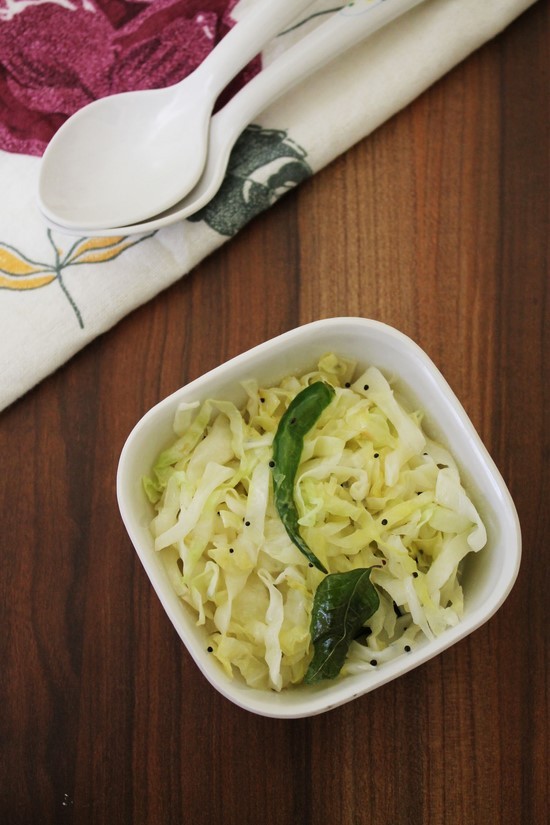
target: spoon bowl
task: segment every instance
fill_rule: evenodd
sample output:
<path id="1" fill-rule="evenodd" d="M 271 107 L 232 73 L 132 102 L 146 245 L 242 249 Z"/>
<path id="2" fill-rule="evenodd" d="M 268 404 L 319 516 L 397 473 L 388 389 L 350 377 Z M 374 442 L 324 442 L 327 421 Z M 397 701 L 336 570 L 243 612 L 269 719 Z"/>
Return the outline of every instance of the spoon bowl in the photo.
<path id="1" fill-rule="evenodd" d="M 152 205 L 155 210 L 168 208 L 198 181 L 205 161 L 211 101 L 206 95 L 201 98 L 198 79 L 193 75 L 185 80 L 185 87 L 157 90 L 125 93 L 98 100 L 78 112 L 60 128 L 46 150 L 39 179 L 39 205 L 44 214 L 65 225 L 93 229 L 122 222 L 141 220 L 149 216 Z M 193 128 L 185 128 L 191 119 Z"/>

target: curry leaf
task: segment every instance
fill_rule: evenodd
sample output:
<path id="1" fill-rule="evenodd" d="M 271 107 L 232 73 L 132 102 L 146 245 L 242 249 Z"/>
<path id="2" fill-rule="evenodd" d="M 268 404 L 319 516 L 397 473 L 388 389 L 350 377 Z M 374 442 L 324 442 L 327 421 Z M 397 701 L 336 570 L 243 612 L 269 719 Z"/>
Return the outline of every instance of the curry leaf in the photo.
<path id="1" fill-rule="evenodd" d="M 324 679 L 332 679 L 338 676 L 343 665 L 351 643 L 364 624 L 376 611 L 379 605 L 379 596 L 370 579 L 371 568 L 359 568 L 350 571 L 330 574 L 323 579 L 316 590 L 312 611 L 310 629 L 315 653 L 303 680 L 310 685 Z"/>
<path id="2" fill-rule="evenodd" d="M 275 504 L 282 522 L 291 540 L 316 568 L 325 573 L 328 571 L 311 550 L 301 536 L 299 529 L 297 508 L 294 499 L 294 488 L 295 478 L 302 455 L 304 437 L 314 425 L 335 394 L 334 388 L 320 381 L 307 386 L 293 399 L 280 421 L 273 443 L 273 464 L 272 469 Z"/>

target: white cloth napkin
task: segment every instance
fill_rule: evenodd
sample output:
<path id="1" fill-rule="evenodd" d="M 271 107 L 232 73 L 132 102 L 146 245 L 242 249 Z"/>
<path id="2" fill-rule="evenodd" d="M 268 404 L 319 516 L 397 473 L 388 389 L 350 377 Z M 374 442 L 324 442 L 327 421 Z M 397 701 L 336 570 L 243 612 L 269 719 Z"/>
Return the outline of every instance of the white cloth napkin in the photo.
<path id="1" fill-rule="evenodd" d="M 0 328 L 3 332 L 0 359 L 0 410 L 15 400 L 98 335 L 113 326 L 122 317 L 173 283 L 229 238 L 252 217 L 305 177 L 316 172 L 379 126 L 487 40 L 492 39 L 535 0 L 428 0 L 291 91 L 261 115 L 242 141 L 225 188 L 198 221 L 187 220 L 148 235 L 123 238 L 85 239 L 48 231 L 34 204 L 40 158 L 0 150 L 0 179 L 3 185 L 0 206 Z M 278 53 L 325 19 L 321 13 L 269 44 L 262 54 L 263 66 L 276 59 Z M 334 8 L 333 0 L 315 3 L 303 17 Z M 232 12 L 236 19 L 245 14 L 255 0 L 241 0 Z M 9 10 L 18 0 L 4 0 Z"/>

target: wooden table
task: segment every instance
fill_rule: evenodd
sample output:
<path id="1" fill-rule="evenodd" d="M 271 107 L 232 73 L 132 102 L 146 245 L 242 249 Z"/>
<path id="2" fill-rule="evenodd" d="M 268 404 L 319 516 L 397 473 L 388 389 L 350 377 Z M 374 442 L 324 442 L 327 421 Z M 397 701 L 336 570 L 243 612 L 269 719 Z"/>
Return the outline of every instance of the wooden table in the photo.
<path id="1" fill-rule="evenodd" d="M 542 1 L 374 134 L 263 214 L 178 284 L 118 324 L 0 416 L 3 521 L 0 589 L 2 640 L 2 762 L 0 819 L 8 824 L 255 825 L 367 825 L 541 825 L 548 820 L 548 666 L 549 536 L 549 271 L 548 267 L 549 5 Z M 242 711 L 217 694 L 200 675 L 166 617 L 123 529 L 115 498 L 115 474 L 120 450 L 132 426 L 150 406 L 192 378 L 267 338 L 314 319 L 347 314 L 378 318 L 403 330 L 425 348 L 459 396 L 500 469 L 515 500 L 523 529 L 524 553 L 518 581 L 502 609 L 478 631 L 431 662 L 359 700 L 316 718 L 289 721 L 271 720 Z"/>

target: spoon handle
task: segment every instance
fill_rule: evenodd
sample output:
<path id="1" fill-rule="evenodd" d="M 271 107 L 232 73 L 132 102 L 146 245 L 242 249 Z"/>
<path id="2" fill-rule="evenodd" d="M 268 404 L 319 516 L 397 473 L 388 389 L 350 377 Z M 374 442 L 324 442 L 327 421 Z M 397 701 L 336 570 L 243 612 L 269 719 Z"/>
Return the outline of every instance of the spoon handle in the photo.
<path id="1" fill-rule="evenodd" d="M 221 184 L 234 145 L 240 135 L 258 114 L 266 109 L 268 105 L 309 75 L 342 53 L 423 1 L 419 0 L 357 0 L 351 5 L 346 5 L 294 45 L 256 76 L 231 99 L 211 120 L 207 163 L 202 176 L 194 190 L 176 207 L 183 218 L 199 209 L 212 198 Z"/>
<path id="2" fill-rule="evenodd" d="M 298 17 L 301 11 L 312 4 L 313 0 L 258 0 L 251 9 L 220 41 L 194 72 L 195 77 L 211 95 L 217 96 L 225 87 L 229 81 L 261 51 L 262 46 Z"/>
<path id="3" fill-rule="evenodd" d="M 320 25 L 284 53 L 255 77 L 244 87 L 213 117 L 212 126 L 221 143 L 229 144 L 229 133 L 235 140 L 254 117 L 287 91 L 309 75 L 409 10 L 424 0 L 355 0 L 354 4 L 347 4 L 333 14 L 328 21 Z"/>

